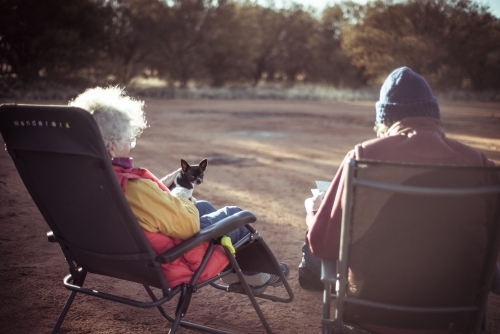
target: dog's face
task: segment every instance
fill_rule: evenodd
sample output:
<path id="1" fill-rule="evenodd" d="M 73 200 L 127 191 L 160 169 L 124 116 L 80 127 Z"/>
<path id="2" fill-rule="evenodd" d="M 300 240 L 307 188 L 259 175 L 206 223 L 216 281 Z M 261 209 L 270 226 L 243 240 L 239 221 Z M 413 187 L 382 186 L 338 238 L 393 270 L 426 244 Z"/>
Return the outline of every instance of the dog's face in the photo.
<path id="1" fill-rule="evenodd" d="M 196 165 L 193 166 L 189 165 L 185 160 L 181 159 L 181 163 L 182 173 L 185 179 L 185 180 L 194 185 L 195 184 L 201 184 L 203 181 L 204 173 L 207 167 L 207 159 L 202 160 L 197 167 Z"/>

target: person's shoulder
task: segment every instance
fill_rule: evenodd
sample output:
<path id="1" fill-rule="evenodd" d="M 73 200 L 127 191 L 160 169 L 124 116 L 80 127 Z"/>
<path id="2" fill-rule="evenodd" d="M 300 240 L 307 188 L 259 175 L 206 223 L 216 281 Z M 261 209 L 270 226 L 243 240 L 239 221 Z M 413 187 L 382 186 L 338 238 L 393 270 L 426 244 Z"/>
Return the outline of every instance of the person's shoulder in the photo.
<path id="1" fill-rule="evenodd" d="M 406 138 L 403 136 L 388 136 L 386 137 L 379 138 L 375 138 L 368 140 L 367 140 L 357 145 L 356 147 L 361 147 L 365 149 L 367 148 L 388 147 L 393 145 L 404 140 Z"/>
<path id="2" fill-rule="evenodd" d="M 387 152 L 390 151 L 393 153 L 401 149 L 401 143 L 405 140 L 406 136 L 388 136 L 386 137 L 376 138 L 365 141 L 355 146 L 354 150 L 356 159 L 372 159 L 379 160 L 389 153 Z"/>
<path id="3" fill-rule="evenodd" d="M 447 137 L 445 139 L 449 147 L 450 147 L 465 160 L 467 161 L 467 164 L 475 165 L 490 166 L 494 166 L 494 163 L 488 159 L 484 153 L 475 148 L 457 140 Z"/>

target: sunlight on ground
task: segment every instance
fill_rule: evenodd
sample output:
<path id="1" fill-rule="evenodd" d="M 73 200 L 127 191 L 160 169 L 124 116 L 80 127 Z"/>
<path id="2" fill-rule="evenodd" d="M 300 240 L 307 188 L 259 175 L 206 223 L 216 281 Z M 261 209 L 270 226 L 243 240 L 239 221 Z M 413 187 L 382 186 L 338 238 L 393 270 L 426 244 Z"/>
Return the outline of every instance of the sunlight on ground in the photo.
<path id="1" fill-rule="evenodd" d="M 342 162 L 342 159 L 332 159 L 333 157 L 327 155 L 324 150 L 311 147 L 306 147 L 298 145 L 296 146 L 292 143 L 287 142 L 283 143 L 279 142 L 275 143 L 257 141 L 246 139 L 231 139 L 231 146 L 237 146 L 252 152 L 258 154 L 259 160 L 271 163 L 276 160 L 281 161 L 286 159 L 290 159 L 298 161 L 309 161 L 313 156 L 314 164 L 322 164 L 329 165 Z"/>

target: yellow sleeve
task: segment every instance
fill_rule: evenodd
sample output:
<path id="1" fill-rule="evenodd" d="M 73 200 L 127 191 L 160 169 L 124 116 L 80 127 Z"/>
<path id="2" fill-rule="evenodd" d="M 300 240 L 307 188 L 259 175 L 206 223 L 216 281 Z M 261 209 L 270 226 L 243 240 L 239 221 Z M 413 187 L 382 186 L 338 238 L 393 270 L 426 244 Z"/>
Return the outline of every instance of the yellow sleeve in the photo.
<path id="1" fill-rule="evenodd" d="M 195 205 L 189 199 L 173 197 L 170 193 L 162 191 L 154 181 L 143 179 L 134 179 L 128 181 L 125 196 L 130 205 L 142 228 L 150 232 L 160 232 L 171 237 L 185 240 L 200 231 L 199 213 Z"/>

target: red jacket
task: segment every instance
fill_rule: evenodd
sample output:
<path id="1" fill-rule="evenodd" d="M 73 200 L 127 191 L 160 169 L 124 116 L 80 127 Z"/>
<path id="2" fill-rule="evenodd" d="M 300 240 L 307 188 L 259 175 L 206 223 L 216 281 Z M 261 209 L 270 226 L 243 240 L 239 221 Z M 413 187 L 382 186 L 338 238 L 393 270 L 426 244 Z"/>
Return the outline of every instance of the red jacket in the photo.
<path id="1" fill-rule="evenodd" d="M 182 283 L 189 283 L 195 270 L 199 268 L 204 255 L 209 245 L 209 241 L 189 251 L 171 263 L 161 264 L 169 285 L 174 287 Z M 168 188 L 162 183 L 151 173 L 147 169 L 137 168 L 126 169 L 118 166 L 113 166 L 117 178 L 124 192 L 126 191 L 127 183 L 129 179 L 135 179 L 139 178 L 151 180 L 157 183 L 160 189 L 169 192 Z M 226 255 L 221 245 L 215 247 L 215 249 L 197 283 L 200 283 L 218 274 L 229 264 L 229 260 Z M 172 238 L 159 232 L 149 232 L 144 230 L 145 235 L 158 255 L 173 247 L 181 243 L 183 240 Z"/>
<path id="2" fill-rule="evenodd" d="M 370 140 L 357 145 L 348 153 L 333 180 L 318 211 L 309 213 L 305 219 L 308 226 L 307 240 L 314 255 L 321 258 L 338 259 L 339 254 L 342 213 L 342 202 L 344 175 L 343 171 L 350 158 L 425 164 L 435 164 L 473 166 L 494 166 L 493 162 L 487 159 L 485 155 L 477 150 L 452 139 L 446 138 L 441 122 L 437 119 L 429 117 L 408 117 L 395 124 L 391 127 L 387 137 Z"/>

